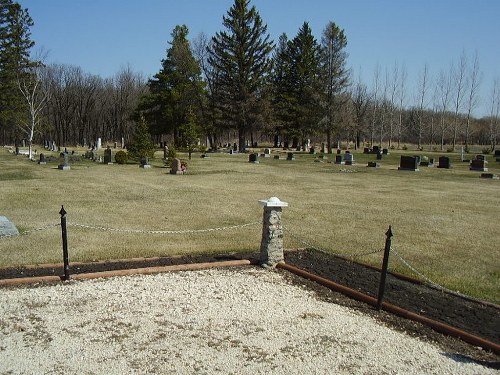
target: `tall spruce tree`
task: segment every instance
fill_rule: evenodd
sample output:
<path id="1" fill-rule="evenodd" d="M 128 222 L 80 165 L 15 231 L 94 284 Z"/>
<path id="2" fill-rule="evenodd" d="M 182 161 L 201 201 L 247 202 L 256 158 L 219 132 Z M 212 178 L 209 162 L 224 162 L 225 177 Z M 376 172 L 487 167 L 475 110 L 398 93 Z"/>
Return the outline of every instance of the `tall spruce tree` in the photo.
<path id="1" fill-rule="evenodd" d="M 329 22 L 325 28 L 322 35 L 321 50 L 321 62 L 322 74 L 324 86 L 323 90 L 324 98 L 322 101 L 325 113 L 323 124 L 323 128 L 327 139 L 327 144 L 328 150 L 331 150 L 332 134 L 335 130 L 339 131 L 337 121 L 340 108 L 347 102 L 348 95 L 343 95 L 349 84 L 349 71 L 346 66 L 347 54 L 344 49 L 347 45 L 347 39 L 343 30 L 338 27 L 334 22 Z"/>
<path id="2" fill-rule="evenodd" d="M 4 142 L 11 140 L 15 133 L 17 118 L 24 113 L 25 105 L 25 101 L 18 87 L 18 81 L 27 77 L 30 73 L 30 69 L 39 63 L 30 60 L 30 51 L 35 44 L 31 39 L 30 27 L 34 24 L 32 19 L 29 14 L 27 9 L 22 9 L 18 3 L 11 0 L 0 0 L 0 126 L 2 130 L 0 134 Z"/>
<path id="3" fill-rule="evenodd" d="M 293 141 L 292 147 L 297 147 L 300 138 L 304 144 L 307 137 L 317 132 L 322 113 L 320 104 L 322 88 L 321 84 L 320 47 L 313 35 L 310 26 L 306 21 L 299 30 L 294 39 L 287 41 L 283 35 L 280 39 L 277 52 L 274 57 L 273 83 L 275 96 L 273 104 L 274 113 L 281 122 L 285 138 Z"/>
<path id="4" fill-rule="evenodd" d="M 249 7 L 250 0 L 236 0 L 223 19 L 223 24 L 226 30 L 216 33 L 209 48 L 209 62 L 219 74 L 218 81 L 220 89 L 220 100 L 219 105 L 225 110 L 226 118 L 238 131 L 238 140 L 240 152 L 246 149 L 246 138 L 255 128 L 257 123 L 255 113 L 260 106 L 261 90 L 268 76 L 271 65 L 269 56 L 273 48 L 273 44 L 267 31 L 267 26 L 263 22 L 255 6 Z"/>
<path id="5" fill-rule="evenodd" d="M 169 133 L 173 134 L 175 146 L 180 146 L 179 141 L 181 137 L 181 126 L 188 122 L 188 116 L 200 117 L 204 84 L 201 77 L 201 70 L 198 62 L 194 57 L 188 38 L 188 28 L 184 25 L 177 25 L 172 32 L 172 41 L 166 57 L 162 62 L 162 69 L 149 82 L 150 93 L 143 100 L 140 106 L 140 110 L 144 111 L 156 134 L 164 134 Z"/>

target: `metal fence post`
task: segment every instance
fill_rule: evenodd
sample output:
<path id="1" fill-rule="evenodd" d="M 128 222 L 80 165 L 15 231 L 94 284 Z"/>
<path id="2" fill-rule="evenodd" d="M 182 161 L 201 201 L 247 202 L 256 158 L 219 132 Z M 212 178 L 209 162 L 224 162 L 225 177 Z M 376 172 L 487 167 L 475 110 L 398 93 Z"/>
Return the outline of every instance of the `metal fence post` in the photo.
<path id="1" fill-rule="evenodd" d="M 383 297 L 385 290 L 386 277 L 387 273 L 389 259 L 389 255 L 391 247 L 391 238 L 393 235 L 391 225 L 386 233 L 386 237 L 383 262 L 381 275 L 378 295 L 377 306 L 377 310 L 380 310 L 381 308 Z"/>
<path id="2" fill-rule="evenodd" d="M 63 205 L 59 213 L 61 216 L 61 224 L 62 236 L 63 252 L 64 274 L 62 277 L 63 280 L 66 281 L 70 280 L 69 261 L 68 248 L 67 233 L 66 216 L 67 212 L 65 211 Z"/>

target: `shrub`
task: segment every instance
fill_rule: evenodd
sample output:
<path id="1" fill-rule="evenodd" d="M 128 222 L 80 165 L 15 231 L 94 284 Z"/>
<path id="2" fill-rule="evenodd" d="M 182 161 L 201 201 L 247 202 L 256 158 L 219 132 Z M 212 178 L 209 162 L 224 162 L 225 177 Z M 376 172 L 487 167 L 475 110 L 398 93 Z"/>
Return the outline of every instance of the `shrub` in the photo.
<path id="1" fill-rule="evenodd" d="M 407 150 L 408 149 L 406 145 L 403 145 L 402 148 L 402 150 Z"/>
<path id="2" fill-rule="evenodd" d="M 483 149 L 482 150 L 482 154 L 488 154 L 492 151 L 491 150 L 490 148 L 485 148 Z"/>
<path id="3" fill-rule="evenodd" d="M 121 150 L 115 154 L 115 159 L 116 163 L 120 164 L 124 164 L 126 163 L 128 159 L 128 155 L 125 151 Z"/>
<path id="4" fill-rule="evenodd" d="M 447 148 L 446 152 L 448 153 L 452 153 L 454 150 L 454 149 L 452 146 L 451 148 Z"/>

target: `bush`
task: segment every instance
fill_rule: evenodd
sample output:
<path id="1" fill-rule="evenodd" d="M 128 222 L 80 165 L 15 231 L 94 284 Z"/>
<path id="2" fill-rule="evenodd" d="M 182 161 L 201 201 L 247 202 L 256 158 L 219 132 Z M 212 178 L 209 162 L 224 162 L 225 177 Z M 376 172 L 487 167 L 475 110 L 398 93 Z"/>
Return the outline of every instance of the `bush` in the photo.
<path id="1" fill-rule="evenodd" d="M 447 148 L 446 152 L 449 153 L 450 153 L 454 152 L 454 148 L 452 146 L 451 148 Z"/>
<path id="2" fill-rule="evenodd" d="M 128 154 L 124 151 L 120 150 L 115 155 L 115 159 L 116 163 L 120 164 L 124 164 L 127 162 L 128 158 Z"/>
<path id="3" fill-rule="evenodd" d="M 405 145 L 403 145 L 402 148 L 402 150 L 406 150 L 409 148 Z"/>

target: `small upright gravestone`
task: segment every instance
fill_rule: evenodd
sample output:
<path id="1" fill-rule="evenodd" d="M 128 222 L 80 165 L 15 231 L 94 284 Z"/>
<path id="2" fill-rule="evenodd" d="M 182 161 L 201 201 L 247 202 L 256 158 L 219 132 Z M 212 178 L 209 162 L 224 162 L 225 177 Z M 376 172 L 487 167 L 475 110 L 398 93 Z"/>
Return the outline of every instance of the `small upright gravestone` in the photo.
<path id="1" fill-rule="evenodd" d="M 288 152 L 287 155 L 287 159 L 288 161 L 292 161 L 295 160 L 294 153 L 292 152 Z"/>
<path id="2" fill-rule="evenodd" d="M 112 160 L 112 151 L 110 147 L 108 146 L 104 153 L 104 164 L 112 165 L 113 164 Z"/>
<path id="3" fill-rule="evenodd" d="M 473 171 L 481 171 L 486 172 L 488 171 L 487 164 L 488 163 L 485 159 L 484 155 L 477 155 L 475 159 L 470 162 L 470 167 L 469 169 Z"/>
<path id="4" fill-rule="evenodd" d="M 179 175 L 184 174 L 184 172 L 182 168 L 182 164 L 180 160 L 176 158 L 174 159 L 173 160 L 171 166 L 170 174 Z"/>
<path id="5" fill-rule="evenodd" d="M 453 168 L 449 157 L 444 156 L 440 156 L 438 160 L 438 168 L 447 169 Z"/>
<path id="6" fill-rule="evenodd" d="M 46 163 L 45 155 L 42 152 L 39 157 L 39 161 L 38 164 L 41 165 L 45 165 Z"/>
<path id="7" fill-rule="evenodd" d="M 269 148 L 265 148 L 264 151 L 264 157 L 270 157 L 271 155 L 271 150 Z"/>
<path id="8" fill-rule="evenodd" d="M 69 155 L 66 153 L 62 153 L 60 154 L 62 163 L 58 165 L 58 169 L 63 170 L 69 170 L 71 169 L 69 163 Z"/>
<path id="9" fill-rule="evenodd" d="M 259 163 L 258 158 L 258 154 L 254 153 L 250 154 L 249 155 L 249 162 L 251 163 L 255 163 L 255 164 Z"/>
<path id="10" fill-rule="evenodd" d="M 4 237 L 2 236 L 8 237 L 15 236 L 19 235 L 19 232 L 15 225 L 4 216 L 0 216 L 0 237 Z"/>
<path id="11" fill-rule="evenodd" d="M 147 157 L 143 157 L 142 159 L 141 157 L 140 164 L 140 168 L 148 169 L 151 168 L 151 164 L 150 166 L 149 161 Z"/>
<path id="12" fill-rule="evenodd" d="M 335 156 L 335 164 L 341 164 L 343 163 L 342 159 L 343 161 L 342 155 L 338 154 L 336 155 Z"/>
<path id="13" fill-rule="evenodd" d="M 368 161 L 367 167 L 378 168 L 380 168 L 380 163 L 376 162 L 374 162 L 370 161 L 369 163 Z"/>
<path id="14" fill-rule="evenodd" d="M 400 161 L 400 166 L 397 170 L 414 171 L 419 171 L 418 166 L 418 161 L 416 157 L 402 155 Z"/>
<path id="15" fill-rule="evenodd" d="M 353 154 L 346 152 L 344 156 L 344 164 L 347 165 L 352 165 L 354 161 Z"/>

